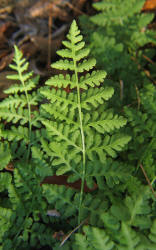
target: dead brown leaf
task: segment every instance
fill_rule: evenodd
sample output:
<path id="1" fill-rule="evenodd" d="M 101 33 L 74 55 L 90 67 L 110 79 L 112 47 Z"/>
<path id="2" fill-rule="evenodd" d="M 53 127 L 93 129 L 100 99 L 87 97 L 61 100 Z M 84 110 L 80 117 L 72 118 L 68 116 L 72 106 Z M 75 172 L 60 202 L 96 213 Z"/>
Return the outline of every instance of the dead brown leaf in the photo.
<path id="1" fill-rule="evenodd" d="M 79 180 L 73 183 L 69 183 L 67 182 L 68 176 L 59 176 L 53 175 L 55 176 L 49 176 L 45 178 L 41 184 L 41 185 L 44 184 L 50 184 L 65 185 L 65 186 L 80 190 L 81 188 L 81 180 Z M 90 189 L 90 187 L 89 189 L 87 185 L 85 182 L 84 188 L 84 192 L 91 192 L 97 189 L 97 185 L 98 184 L 94 183 L 94 187 Z"/>

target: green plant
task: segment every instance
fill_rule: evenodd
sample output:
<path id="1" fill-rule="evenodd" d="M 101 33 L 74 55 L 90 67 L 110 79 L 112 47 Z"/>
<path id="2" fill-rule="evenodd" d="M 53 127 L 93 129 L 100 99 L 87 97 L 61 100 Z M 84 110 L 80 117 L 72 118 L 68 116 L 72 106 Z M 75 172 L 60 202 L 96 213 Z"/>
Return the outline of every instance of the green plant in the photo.
<path id="1" fill-rule="evenodd" d="M 69 181 L 81 178 L 81 191 L 79 200 L 79 207 L 78 224 L 82 221 L 81 212 L 83 200 L 83 194 L 84 184 L 86 177 L 86 172 L 89 164 L 92 164 L 96 166 L 97 162 L 105 163 L 107 154 L 110 157 L 116 157 L 116 151 L 120 151 L 130 138 L 115 131 L 126 124 L 126 120 L 122 117 L 117 115 L 113 115 L 112 110 L 106 109 L 105 101 L 109 99 L 113 93 L 113 89 L 110 87 L 103 88 L 100 84 L 107 74 L 103 71 L 92 71 L 91 74 L 84 74 L 94 67 L 96 63 L 95 59 L 86 59 L 89 53 L 89 49 L 84 49 L 84 43 L 78 29 L 75 20 L 72 24 L 68 36 L 67 34 L 68 41 L 63 41 L 63 43 L 66 48 L 56 52 L 63 58 L 68 58 L 66 59 L 60 60 L 52 64 L 54 68 L 62 70 L 69 70 L 73 74 L 54 76 L 45 83 L 45 84 L 57 87 L 59 90 L 48 88 L 40 92 L 52 103 L 42 105 L 42 109 L 46 112 L 51 115 L 51 121 L 46 119 L 41 121 L 46 127 L 52 142 L 49 144 L 49 148 L 53 157 L 53 165 L 57 165 L 57 174 L 63 174 L 70 171 Z M 60 88 L 65 88 L 70 85 L 70 89 L 74 91 L 67 96 L 66 91 Z M 91 187 L 92 180 L 87 179 L 87 184 Z"/>
<path id="2" fill-rule="evenodd" d="M 113 113 L 113 109 L 109 107 L 109 100 L 113 94 L 113 88 L 108 86 L 103 87 L 103 81 L 106 76 L 105 71 L 93 70 L 96 63 L 95 59 L 87 59 L 90 49 L 84 48 L 85 44 L 75 21 L 73 21 L 67 39 L 63 44 L 66 48 L 58 51 L 58 55 L 64 58 L 52 64 L 55 69 L 64 70 L 62 74 L 53 76 L 44 84 L 48 85 L 37 89 L 36 78 L 32 78 L 29 73 L 24 73 L 28 65 L 16 46 L 14 59 L 15 65 L 11 66 L 18 74 L 10 78 L 20 80 L 22 84 L 13 86 L 6 92 L 13 94 L 0 103 L 1 128 L 0 133 L 1 138 L 0 153 L 0 190 L 1 194 L 0 203 L 0 249 L 42 249 L 46 247 L 56 250 L 60 248 L 59 234 L 67 234 L 61 245 L 63 249 L 125 249 L 142 249 L 146 250 L 155 249 L 155 211 L 156 203 L 155 198 L 139 172 L 135 170 L 134 161 L 127 157 L 127 151 L 132 156 L 132 149 L 127 144 L 132 145 L 129 134 L 129 127 L 125 128 L 127 120 L 121 116 Z M 45 176 L 56 175 L 68 175 L 68 182 L 74 182 L 81 179 L 80 190 L 60 185 L 41 184 Z M 6 171 L 6 167 L 11 160 L 15 168 L 12 173 Z M 90 192 L 84 192 L 85 183 L 90 187 Z M 153 169 L 150 176 L 153 180 L 153 188 L 155 184 Z M 64 89 L 68 86 L 70 90 L 68 94 Z M 126 113 L 130 125 L 130 115 Z M 154 101 L 151 97 L 151 106 Z"/>
<path id="3" fill-rule="evenodd" d="M 147 28 L 149 23 L 154 19 L 153 14 L 142 13 L 141 10 L 145 1 L 146 0 L 130 0 L 132 1 L 122 0 L 117 1 L 115 0 L 106 0 L 93 4 L 93 6 L 98 12 L 97 14 L 89 18 L 85 16 L 80 18 L 83 32 L 86 34 L 85 38 L 89 44 L 93 56 L 97 59 L 98 67 L 105 69 L 108 74 L 108 77 L 114 81 L 113 85 L 116 90 L 116 96 L 112 99 L 118 106 L 123 105 L 130 104 L 137 101 L 137 93 L 136 88 L 142 87 L 148 76 L 144 72 L 144 68 L 148 61 L 146 61 L 153 57 L 155 53 L 154 48 L 150 44 L 155 42 L 155 32 Z"/>
<path id="4" fill-rule="evenodd" d="M 10 95 L 0 103 L 0 115 L 1 119 L 0 134 L 0 190 L 1 194 L 0 203 L 0 223 L 1 227 L 0 232 L 0 239 L 1 249 L 20 249 L 26 249 L 30 246 L 34 246 L 38 242 L 42 245 L 51 244 L 53 244 L 49 235 L 50 232 L 47 224 L 45 227 L 45 221 L 47 221 L 46 210 L 46 204 L 42 196 L 42 190 L 40 184 L 44 177 L 52 174 L 50 167 L 46 163 L 43 156 L 42 159 L 32 159 L 32 145 L 35 145 L 40 138 L 40 128 L 41 126 L 39 122 L 40 117 L 39 112 L 35 110 L 41 98 L 38 91 L 34 90 L 38 82 L 39 77 L 34 77 L 32 72 L 27 73 L 28 64 L 16 46 L 15 47 L 14 63 L 9 66 L 17 73 L 8 77 L 19 82 L 12 86 L 4 92 Z M 7 167 L 10 163 L 14 168 L 13 173 L 7 171 Z M 43 221 L 39 223 L 41 216 Z"/>

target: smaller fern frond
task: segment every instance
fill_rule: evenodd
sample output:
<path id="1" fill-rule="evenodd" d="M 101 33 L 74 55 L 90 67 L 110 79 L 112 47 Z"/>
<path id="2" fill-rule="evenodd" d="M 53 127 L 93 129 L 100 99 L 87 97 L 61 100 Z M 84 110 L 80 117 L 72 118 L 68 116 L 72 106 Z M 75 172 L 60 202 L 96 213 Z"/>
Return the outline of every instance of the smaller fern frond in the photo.
<path id="1" fill-rule="evenodd" d="M 8 144 L 6 143 L 2 143 L 1 141 L 0 146 L 0 170 L 3 170 L 7 165 L 10 161 L 11 159 L 11 155 Z"/>
<path id="2" fill-rule="evenodd" d="M 85 237 L 87 242 L 88 242 L 88 247 L 90 246 L 92 247 L 88 249 L 97 249 L 101 250 L 105 249 L 106 250 L 110 250 L 114 249 L 115 244 L 113 242 L 104 230 L 101 229 L 96 227 L 85 226 L 83 227 L 83 231 L 85 235 L 86 236 L 81 236 L 78 234 L 74 237 L 76 237 L 76 240 L 79 246 L 81 246 L 81 242 L 78 242 L 77 240 L 82 238 L 83 241 L 83 237 Z M 79 239 L 77 236 L 79 235 Z"/>
<path id="3" fill-rule="evenodd" d="M 112 1 L 107 0 L 106 1 L 102 1 L 98 3 L 94 3 L 93 5 L 96 10 L 103 12 L 95 15 L 96 16 L 91 17 L 92 22 L 99 25 L 105 27 L 103 26 L 110 25 L 112 21 L 114 24 L 118 24 L 122 25 L 122 23 L 126 22 L 128 18 L 135 14 L 136 13 L 140 12 L 141 9 L 144 3 L 144 0 L 137 1 L 133 0 L 127 2 L 126 0 L 122 1 L 122 0 L 117 1 L 111 0 Z M 135 8 L 134 6 L 135 4 Z"/>
<path id="4" fill-rule="evenodd" d="M 53 207 L 59 211 L 62 217 L 62 218 L 66 218 L 70 216 L 72 216 L 77 213 L 78 208 L 76 203 L 75 200 L 75 195 L 76 191 L 70 188 L 66 189 L 66 187 L 62 186 L 54 185 L 51 187 L 48 186 L 50 185 L 45 184 L 43 185 L 42 186 L 43 190 L 43 194 L 48 201 L 48 203 L 52 205 Z"/>
<path id="5" fill-rule="evenodd" d="M 12 178 L 10 174 L 8 173 L 6 173 L 0 172 L 0 192 L 1 192 L 8 188 L 8 185 L 10 185 Z"/>
<path id="6" fill-rule="evenodd" d="M 154 243 L 155 246 L 156 242 L 156 220 L 154 220 L 150 231 L 151 231 L 149 235 L 149 239 L 150 239 L 152 243 Z"/>
<path id="7" fill-rule="evenodd" d="M 0 243 L 4 242 L 3 241 L 3 237 L 4 235 L 8 230 L 11 226 L 12 222 L 11 218 L 13 214 L 13 213 L 12 209 L 8 208 L 0 207 L 0 220 L 1 224 L 0 237 Z"/>
<path id="8" fill-rule="evenodd" d="M 33 72 L 24 73 L 28 68 L 29 64 L 30 63 L 26 62 L 26 60 L 27 59 L 23 58 L 23 56 L 22 52 L 18 49 L 16 45 L 14 47 L 15 51 L 15 54 L 13 60 L 15 64 L 10 64 L 10 68 L 11 68 L 19 73 L 17 74 L 7 76 L 8 79 L 17 80 L 19 80 L 23 82 L 27 81 L 32 76 Z"/>
<path id="9" fill-rule="evenodd" d="M 120 244 L 119 245 L 119 249 L 123 250 L 125 249 L 134 250 L 138 248 L 139 249 L 144 249 L 142 243 L 141 245 L 141 238 L 137 234 L 135 230 L 134 230 L 126 224 L 127 223 L 122 222 L 121 229 L 121 233 L 119 237 Z M 142 248 L 141 247 L 142 244 Z"/>

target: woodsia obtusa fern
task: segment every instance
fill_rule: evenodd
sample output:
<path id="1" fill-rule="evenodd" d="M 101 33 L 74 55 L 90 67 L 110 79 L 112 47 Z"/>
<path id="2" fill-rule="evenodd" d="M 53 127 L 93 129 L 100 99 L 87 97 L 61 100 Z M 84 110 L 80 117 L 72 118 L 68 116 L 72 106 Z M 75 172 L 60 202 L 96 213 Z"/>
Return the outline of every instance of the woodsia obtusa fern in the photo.
<path id="1" fill-rule="evenodd" d="M 47 113 L 48 119 L 44 118 L 41 122 L 46 128 L 50 139 L 49 148 L 53 158 L 52 165 L 57 167 L 57 176 L 69 172 L 69 181 L 73 181 L 81 178 L 81 190 L 79 200 L 79 207 L 78 224 L 81 220 L 81 211 L 83 200 L 84 183 L 86 178 L 86 170 L 90 162 L 96 167 L 97 161 L 102 164 L 106 162 L 107 156 L 114 158 L 117 156 L 116 151 L 120 151 L 129 141 L 131 137 L 118 133 L 118 129 L 126 124 L 126 119 L 120 116 L 113 114 L 112 110 L 107 110 L 106 102 L 113 94 L 113 88 L 109 87 L 103 87 L 102 84 L 107 72 L 103 71 L 93 70 L 96 64 L 96 59 L 87 59 L 89 52 L 89 48 L 84 48 L 85 44 L 75 21 L 73 21 L 66 41 L 63 41 L 63 44 L 66 48 L 59 51 L 57 53 L 62 59 L 52 64 L 52 67 L 70 72 L 70 74 L 61 74 L 51 77 L 45 84 L 54 88 L 47 87 L 41 90 L 41 94 L 48 99 L 50 103 L 42 105 L 42 113 Z M 68 85 L 70 89 L 70 93 L 68 93 L 64 90 Z M 88 180 L 88 185 L 92 185 L 92 178 Z M 46 142 L 42 140 L 42 145 Z M 91 70 L 91 74 L 87 72 Z"/>

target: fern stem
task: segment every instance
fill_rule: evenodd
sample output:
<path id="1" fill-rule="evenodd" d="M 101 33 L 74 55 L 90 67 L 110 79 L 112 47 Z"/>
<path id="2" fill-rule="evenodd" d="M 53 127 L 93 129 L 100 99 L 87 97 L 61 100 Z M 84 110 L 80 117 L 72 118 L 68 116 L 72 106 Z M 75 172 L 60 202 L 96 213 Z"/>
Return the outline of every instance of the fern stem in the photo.
<path id="1" fill-rule="evenodd" d="M 83 159 L 82 164 L 82 168 L 81 185 L 80 197 L 79 204 L 79 208 L 78 221 L 78 225 L 80 224 L 81 220 L 81 210 L 83 198 L 84 185 L 85 179 L 85 173 L 86 157 L 85 142 L 85 138 L 84 134 L 82 118 L 81 103 L 80 92 L 78 76 L 76 60 L 75 59 L 75 51 L 76 50 L 72 49 L 73 58 L 74 66 L 75 77 L 77 89 L 77 94 L 78 108 L 80 124 L 80 128 L 82 144 L 82 155 Z"/>
<path id="2" fill-rule="evenodd" d="M 26 96 L 28 109 L 28 113 L 29 127 L 29 141 L 28 146 L 27 157 L 27 161 L 28 161 L 30 153 L 31 141 L 31 133 L 32 127 L 31 122 L 32 124 L 31 117 L 31 106 L 29 101 L 29 97 L 27 91 L 26 89 L 25 91 L 25 84 L 22 73 L 21 72 L 20 65 L 18 65 L 18 72 L 20 80 L 24 88 L 24 91 Z"/>

